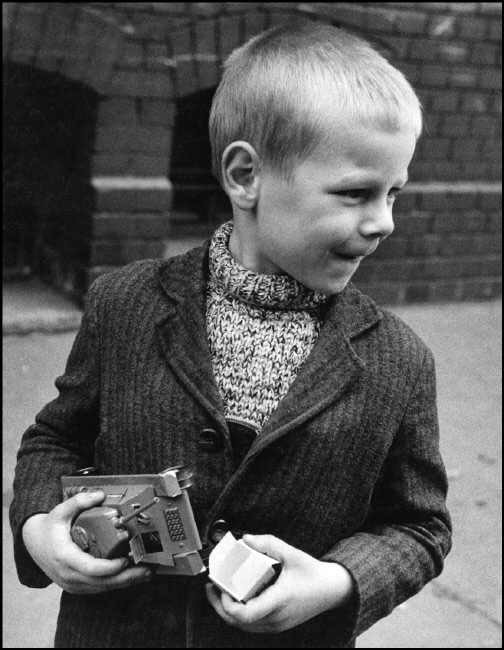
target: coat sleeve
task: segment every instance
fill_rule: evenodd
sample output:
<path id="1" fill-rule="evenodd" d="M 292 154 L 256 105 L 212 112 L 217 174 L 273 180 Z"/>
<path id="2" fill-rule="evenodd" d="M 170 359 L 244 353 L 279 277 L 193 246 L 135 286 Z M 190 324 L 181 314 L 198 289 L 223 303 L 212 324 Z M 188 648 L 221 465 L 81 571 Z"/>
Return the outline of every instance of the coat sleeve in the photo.
<path id="1" fill-rule="evenodd" d="M 100 378 L 95 303 L 95 284 L 89 290 L 81 325 L 68 358 L 64 374 L 55 381 L 59 394 L 57 398 L 46 405 L 36 416 L 35 421 L 23 435 L 18 453 L 13 489 L 14 497 L 10 507 L 10 520 L 14 541 L 14 557 L 19 578 L 22 584 L 31 587 L 45 587 L 52 582 L 31 558 L 22 540 L 22 528 L 27 519 L 35 514 L 48 512 L 62 501 L 61 476 L 83 467 L 92 465 L 94 454 L 94 442 L 98 434 L 98 405 Z"/>
<path id="2" fill-rule="evenodd" d="M 407 406 L 403 420 L 389 452 L 373 494 L 368 517 L 361 532 L 339 542 L 321 560 L 339 562 L 348 569 L 353 577 L 356 590 L 353 603 L 345 612 L 347 631 L 353 637 L 358 636 L 380 619 L 390 614 L 395 607 L 421 590 L 424 585 L 442 572 L 444 559 L 451 547 L 451 521 L 446 507 L 447 477 L 439 449 L 439 435 L 437 413 L 434 359 L 430 350 L 426 349 L 422 366 Z"/>

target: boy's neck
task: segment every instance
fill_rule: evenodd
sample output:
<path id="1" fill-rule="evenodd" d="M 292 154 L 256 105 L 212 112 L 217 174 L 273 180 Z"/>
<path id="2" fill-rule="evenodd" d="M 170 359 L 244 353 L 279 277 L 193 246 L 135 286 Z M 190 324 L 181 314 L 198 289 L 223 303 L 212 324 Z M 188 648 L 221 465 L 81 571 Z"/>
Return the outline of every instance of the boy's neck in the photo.
<path id="1" fill-rule="evenodd" d="M 262 257 L 258 257 L 256 247 L 252 244 L 258 241 L 258 236 L 257 221 L 255 216 L 243 215 L 236 215 L 236 212 L 233 219 L 233 229 L 229 241 L 229 250 L 234 260 L 239 264 L 248 270 L 258 273 L 265 274 L 278 274 L 282 272 L 268 260 Z"/>

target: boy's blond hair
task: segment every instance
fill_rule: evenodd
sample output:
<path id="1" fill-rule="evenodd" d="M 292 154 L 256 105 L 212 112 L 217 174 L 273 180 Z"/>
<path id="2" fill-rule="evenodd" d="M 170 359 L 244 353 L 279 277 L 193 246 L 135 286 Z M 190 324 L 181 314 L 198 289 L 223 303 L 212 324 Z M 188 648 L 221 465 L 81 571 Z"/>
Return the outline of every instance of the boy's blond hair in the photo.
<path id="1" fill-rule="evenodd" d="M 271 29 L 256 36 L 231 53 L 224 65 L 224 74 L 213 100 L 209 123 L 214 175 L 221 181 L 221 161 L 224 150 L 230 143 L 240 140 L 247 141 L 255 148 L 263 164 L 280 172 L 288 179 L 295 163 L 306 159 L 323 143 L 339 115 L 362 124 L 394 131 L 404 127 L 413 128 L 418 139 L 422 128 L 422 116 L 420 102 L 406 78 L 363 39 L 342 29 L 327 25 L 307 21 L 300 25 L 289 25 Z"/>

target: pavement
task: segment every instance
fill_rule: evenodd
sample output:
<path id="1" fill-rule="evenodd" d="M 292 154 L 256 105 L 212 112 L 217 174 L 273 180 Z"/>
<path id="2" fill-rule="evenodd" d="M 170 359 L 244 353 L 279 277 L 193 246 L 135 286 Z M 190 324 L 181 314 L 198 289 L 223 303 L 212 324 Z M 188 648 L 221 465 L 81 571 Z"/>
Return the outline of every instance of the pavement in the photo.
<path id="1" fill-rule="evenodd" d="M 436 356 L 438 383 L 438 406 L 441 429 L 441 448 L 447 468 L 450 486 L 448 500 L 454 527 L 453 548 L 446 561 L 444 572 L 416 595 L 358 638 L 358 648 L 502 648 L 501 509 L 502 448 L 501 443 L 501 341 L 502 301 L 489 302 L 409 305 L 390 308 L 415 329 L 431 348 Z M 3 295 L 4 393 L 3 423 L 4 437 L 3 484 L 3 648 L 52 648 L 61 589 L 54 585 L 42 590 L 28 589 L 18 582 L 13 562 L 12 541 L 7 515 L 17 450 L 21 436 L 42 406 L 57 395 L 53 380 L 62 372 L 82 314 L 74 305 L 37 280 L 6 284 Z"/>

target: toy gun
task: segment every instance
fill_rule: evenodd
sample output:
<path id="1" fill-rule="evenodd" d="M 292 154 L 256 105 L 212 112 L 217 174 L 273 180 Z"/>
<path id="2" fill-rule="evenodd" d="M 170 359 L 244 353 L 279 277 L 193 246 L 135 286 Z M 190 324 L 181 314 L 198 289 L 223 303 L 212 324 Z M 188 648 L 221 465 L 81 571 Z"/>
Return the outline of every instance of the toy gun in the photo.
<path id="1" fill-rule="evenodd" d="M 73 541 L 84 551 L 97 558 L 109 559 L 127 556 L 131 552 L 135 563 L 144 562 L 158 565 L 156 574 L 179 575 L 197 575 L 206 570 L 198 550 L 202 548 L 187 490 L 191 485 L 191 474 L 181 466 L 166 469 L 158 474 L 130 475 L 96 475 L 96 468 L 87 468 L 62 478 L 63 495 L 65 500 L 80 492 L 102 490 L 106 496 L 101 505 L 81 512 L 72 523 L 71 534 Z"/>

